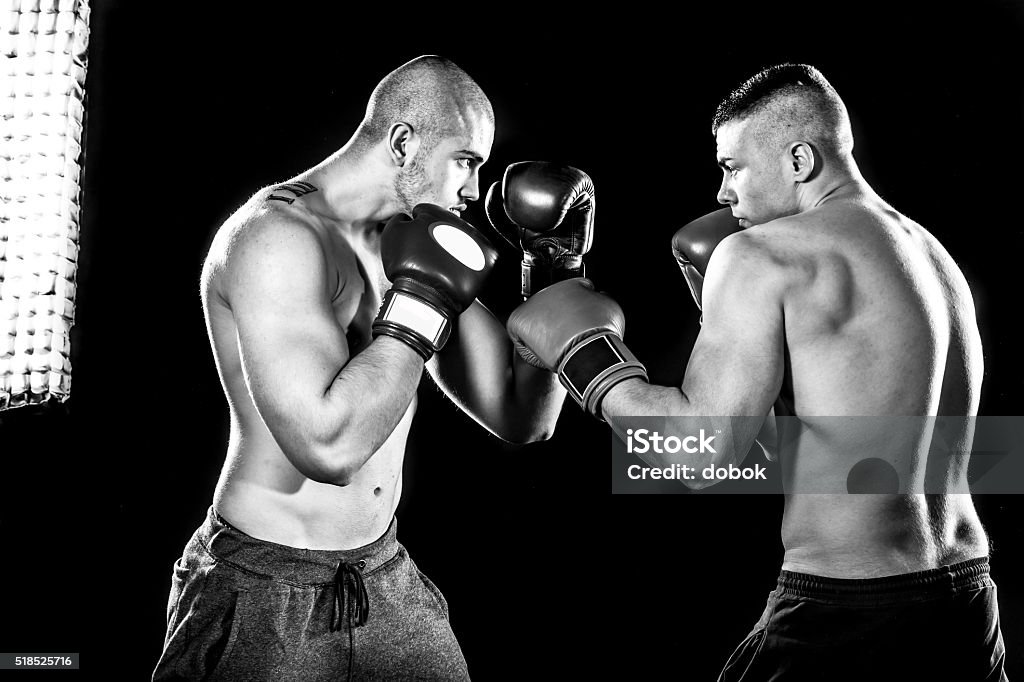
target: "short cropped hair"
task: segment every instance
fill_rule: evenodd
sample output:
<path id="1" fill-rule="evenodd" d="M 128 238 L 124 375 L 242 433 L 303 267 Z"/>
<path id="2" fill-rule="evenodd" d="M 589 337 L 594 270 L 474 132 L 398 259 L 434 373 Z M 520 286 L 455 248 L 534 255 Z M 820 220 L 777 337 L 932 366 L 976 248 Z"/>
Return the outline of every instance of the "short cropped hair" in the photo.
<path id="1" fill-rule="evenodd" d="M 756 118 L 761 119 L 757 134 L 761 142 L 773 145 L 799 139 L 808 139 L 836 156 L 851 154 L 853 147 L 853 135 L 847 110 L 837 92 L 819 70 L 810 65 L 787 63 L 769 67 L 757 73 L 733 91 L 718 105 L 713 118 L 712 133 L 717 135 L 721 126 L 729 122 Z"/>
<path id="2" fill-rule="evenodd" d="M 465 126 L 468 111 L 481 112 L 493 125 L 494 117 L 492 106 L 482 90 L 468 74 L 448 59 L 434 55 L 426 55 L 409 61 L 385 76 L 375 88 L 368 102 L 364 118 L 359 127 L 357 138 L 366 145 L 375 144 L 385 136 L 393 124 L 403 122 L 411 125 L 416 133 L 425 139 L 424 144 L 429 148 L 445 137 L 458 133 Z"/>

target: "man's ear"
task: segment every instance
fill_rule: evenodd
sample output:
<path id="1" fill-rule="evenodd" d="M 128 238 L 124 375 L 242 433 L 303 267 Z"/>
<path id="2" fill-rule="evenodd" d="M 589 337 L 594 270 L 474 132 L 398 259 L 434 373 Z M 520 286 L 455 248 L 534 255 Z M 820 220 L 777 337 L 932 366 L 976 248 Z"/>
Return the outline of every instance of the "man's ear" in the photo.
<path id="1" fill-rule="evenodd" d="M 805 182 L 813 178 L 817 169 L 817 156 L 812 145 L 808 142 L 804 141 L 797 141 L 790 144 L 788 151 L 788 156 L 787 161 L 792 171 L 792 179 L 796 182 Z"/>
<path id="2" fill-rule="evenodd" d="M 389 155 L 394 165 L 402 168 L 411 159 L 419 145 L 420 139 L 413 127 L 409 124 L 404 122 L 397 122 L 390 127 L 387 140 L 387 147 Z"/>

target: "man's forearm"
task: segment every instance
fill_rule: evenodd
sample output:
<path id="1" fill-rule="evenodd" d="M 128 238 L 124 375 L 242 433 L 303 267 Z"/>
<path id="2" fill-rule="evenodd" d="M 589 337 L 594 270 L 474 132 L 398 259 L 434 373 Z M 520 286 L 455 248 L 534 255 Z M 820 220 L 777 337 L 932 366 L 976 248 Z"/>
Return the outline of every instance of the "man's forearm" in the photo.
<path id="1" fill-rule="evenodd" d="M 337 374 L 323 397 L 319 447 L 329 471 L 341 482 L 356 472 L 383 444 L 401 421 L 418 387 L 423 367 L 423 359 L 407 344 L 387 336 L 380 336 L 345 365 Z"/>
<path id="2" fill-rule="evenodd" d="M 663 438 L 676 437 L 681 443 L 702 433 L 713 436 L 714 448 L 706 451 L 702 448 L 692 452 L 679 448 L 669 451 L 650 450 L 644 458 L 648 463 L 660 466 L 683 464 L 701 470 L 709 465 L 721 466 L 742 461 L 753 442 L 757 431 L 755 418 L 710 414 L 708 406 L 698 405 L 680 389 L 649 384 L 639 379 L 634 378 L 619 383 L 608 392 L 602 402 L 603 415 L 621 441 L 628 442 L 630 425 L 629 418 L 665 417 L 658 434 Z M 691 487 L 706 487 L 701 485 L 686 483 Z"/>
<path id="3" fill-rule="evenodd" d="M 622 424 L 624 418 L 652 416 L 688 416 L 692 414 L 692 407 L 689 399 L 680 389 L 650 384 L 638 378 L 630 378 L 612 387 L 604 397 L 601 404 L 602 414 L 613 430 L 621 439 L 626 440 L 625 428 Z"/>
<path id="4" fill-rule="evenodd" d="M 516 443 L 523 443 L 546 439 L 553 431 L 565 396 L 556 376 L 545 369 L 538 369 L 525 362 L 514 348 L 505 328 L 484 305 L 477 303 L 461 315 L 456 329 L 445 348 L 426 365 L 442 391 L 483 427 L 503 440 Z"/>
<path id="5" fill-rule="evenodd" d="M 518 353 L 513 351 L 510 393 L 512 397 L 510 402 L 512 426 L 521 425 L 524 432 L 515 440 L 525 442 L 548 439 L 553 432 L 565 398 L 565 390 L 560 384 L 557 374 L 532 366 L 521 358 Z"/>

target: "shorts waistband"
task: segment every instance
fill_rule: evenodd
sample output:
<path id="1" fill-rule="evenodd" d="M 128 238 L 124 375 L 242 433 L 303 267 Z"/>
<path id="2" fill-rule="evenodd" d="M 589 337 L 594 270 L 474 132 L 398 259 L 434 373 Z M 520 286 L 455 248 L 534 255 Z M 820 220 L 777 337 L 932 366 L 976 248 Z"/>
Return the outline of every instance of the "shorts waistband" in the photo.
<path id="1" fill-rule="evenodd" d="M 789 596 L 858 600 L 877 600 L 881 598 L 898 598 L 902 596 L 939 596 L 953 593 L 959 590 L 990 583 L 988 557 L 981 557 L 933 569 L 918 572 L 866 579 L 843 579 L 826 577 L 782 570 L 777 583 L 781 592 Z"/>
<path id="2" fill-rule="evenodd" d="M 345 550 L 323 550 L 296 548 L 252 537 L 232 525 L 211 507 L 204 522 L 197 531 L 195 537 L 215 559 L 261 577 L 303 585 L 320 585 L 334 582 L 340 564 L 356 565 L 363 574 L 369 574 L 397 555 L 400 545 L 397 540 L 397 519 L 393 516 L 389 526 L 383 535 L 373 542 L 358 548 Z"/>

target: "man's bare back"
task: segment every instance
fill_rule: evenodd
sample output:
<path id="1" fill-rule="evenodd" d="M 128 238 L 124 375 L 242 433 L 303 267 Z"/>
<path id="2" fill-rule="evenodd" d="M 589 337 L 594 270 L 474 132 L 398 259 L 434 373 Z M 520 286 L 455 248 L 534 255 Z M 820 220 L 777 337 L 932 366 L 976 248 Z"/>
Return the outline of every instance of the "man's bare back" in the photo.
<path id="1" fill-rule="evenodd" d="M 822 73 L 810 65 L 786 63 L 764 68 L 731 91 L 717 106 L 712 124 L 722 178 L 716 199 L 728 207 L 682 226 L 673 237 L 673 251 L 703 316 L 680 389 L 623 382 L 604 396 L 605 416 L 610 421 L 654 412 L 691 419 L 730 414 L 718 452 L 688 454 L 688 466 L 734 463 L 746 455 L 757 437 L 776 447 L 786 499 L 781 532 L 786 557 L 761 618 L 724 664 L 719 680 L 811 679 L 1005 679 L 995 586 L 989 572 L 987 538 L 972 503 L 966 477 L 982 381 L 983 356 L 969 285 L 947 252 L 924 228 L 898 213 L 869 187 L 853 158 L 853 128 L 844 103 Z M 780 420 L 779 438 L 773 438 L 770 412 Z M 946 657 L 933 658 L 937 641 Z"/>
<path id="2" fill-rule="evenodd" d="M 968 494 L 941 495 L 934 481 L 965 487 L 968 447 L 944 463 L 944 471 L 929 469 L 927 459 L 909 453 L 927 453 L 931 422 L 920 415 L 961 416 L 977 414 L 983 359 L 970 291 L 959 269 L 935 237 L 869 192 L 852 192 L 826 200 L 817 208 L 746 230 L 746 236 L 763 244 L 787 280 L 783 304 L 788 357 L 785 384 L 793 413 L 802 420 L 805 428 L 794 451 L 781 462 L 788 490 L 799 491 L 787 496 L 782 530 L 786 570 L 836 577 L 861 578 L 920 571 L 988 554 L 987 538 Z M 890 464 L 898 477 L 900 494 L 845 494 L 851 469 L 867 458 Z M 852 429 L 838 417 L 904 417 L 919 417 L 901 420 L 901 438 L 884 437 L 867 440 L 869 429 Z M 945 436 L 969 444 L 970 433 Z M 841 494 L 815 493 L 835 490 Z"/>
<path id="3" fill-rule="evenodd" d="M 239 244 L 274 234 L 274 225 L 283 222 L 303 224 L 317 236 L 324 261 L 323 304 L 330 307 L 339 334 L 346 339 L 350 357 L 356 355 L 371 339 L 370 328 L 387 284 L 376 243 L 352 243 L 318 210 L 317 193 L 298 196 L 279 185 L 261 190 L 224 223 L 214 239 L 202 273 L 202 298 L 210 337 L 221 381 L 230 406 L 231 426 L 227 455 L 214 497 L 214 508 L 240 529 L 255 537 L 284 545 L 314 549 L 342 549 L 363 546 L 384 534 L 400 500 L 405 445 L 416 402 L 414 397 L 398 427 L 347 486 L 312 481 L 292 465 L 258 413 L 246 384 L 238 343 L 238 331 L 232 310 L 232 298 L 239 279 L 233 269 L 244 266 L 232 257 Z M 270 196 L 290 197 L 291 203 Z"/>

